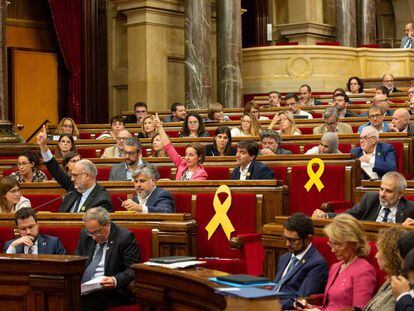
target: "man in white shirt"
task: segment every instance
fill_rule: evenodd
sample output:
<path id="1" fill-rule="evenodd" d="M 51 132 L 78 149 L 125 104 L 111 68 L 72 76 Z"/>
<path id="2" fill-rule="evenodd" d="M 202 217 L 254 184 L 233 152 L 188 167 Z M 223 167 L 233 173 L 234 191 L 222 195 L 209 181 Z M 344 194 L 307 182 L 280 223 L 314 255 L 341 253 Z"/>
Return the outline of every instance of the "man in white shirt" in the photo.
<path id="1" fill-rule="evenodd" d="M 138 167 L 132 174 L 136 195 L 131 199 L 126 200 L 121 204 L 124 208 L 130 211 L 135 211 L 138 213 L 174 213 L 174 201 L 171 193 L 162 189 L 162 188 L 156 186 L 156 180 L 158 179 L 159 175 L 155 167 L 149 163 Z"/>
<path id="2" fill-rule="evenodd" d="M 313 116 L 309 113 L 305 111 L 301 110 L 300 105 L 299 98 L 296 94 L 290 93 L 288 94 L 287 94 L 285 98 L 286 104 L 291 112 L 295 115 L 299 115 L 304 116 L 309 119 L 313 119 Z"/>

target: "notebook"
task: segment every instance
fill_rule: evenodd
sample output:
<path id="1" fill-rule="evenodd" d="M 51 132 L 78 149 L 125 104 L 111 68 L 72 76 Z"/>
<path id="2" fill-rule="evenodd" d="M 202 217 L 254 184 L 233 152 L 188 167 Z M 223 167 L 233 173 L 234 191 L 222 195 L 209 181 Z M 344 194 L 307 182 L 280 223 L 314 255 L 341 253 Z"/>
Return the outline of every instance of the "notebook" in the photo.
<path id="1" fill-rule="evenodd" d="M 148 261 L 152 262 L 166 264 L 178 263 L 180 262 L 193 261 L 197 260 L 197 258 L 193 256 L 169 256 L 165 257 L 160 257 L 152 258 Z"/>
<path id="2" fill-rule="evenodd" d="M 243 274 L 237 274 L 233 275 L 223 276 L 218 276 L 217 279 L 219 281 L 223 281 L 228 282 L 245 285 L 246 285 L 269 282 L 269 278 L 264 277 L 260 277 Z"/>

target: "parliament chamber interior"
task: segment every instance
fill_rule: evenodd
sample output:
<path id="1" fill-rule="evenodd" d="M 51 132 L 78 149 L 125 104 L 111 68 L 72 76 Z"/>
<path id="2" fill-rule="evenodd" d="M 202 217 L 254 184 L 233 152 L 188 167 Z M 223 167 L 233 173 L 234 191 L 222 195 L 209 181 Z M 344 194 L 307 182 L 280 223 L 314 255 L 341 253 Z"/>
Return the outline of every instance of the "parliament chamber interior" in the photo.
<path id="1" fill-rule="evenodd" d="M 393 0 L 0 0 L 0 77 L 0 273 L 0 310 L 205 310 L 414 310 L 414 139 L 414 1 Z"/>

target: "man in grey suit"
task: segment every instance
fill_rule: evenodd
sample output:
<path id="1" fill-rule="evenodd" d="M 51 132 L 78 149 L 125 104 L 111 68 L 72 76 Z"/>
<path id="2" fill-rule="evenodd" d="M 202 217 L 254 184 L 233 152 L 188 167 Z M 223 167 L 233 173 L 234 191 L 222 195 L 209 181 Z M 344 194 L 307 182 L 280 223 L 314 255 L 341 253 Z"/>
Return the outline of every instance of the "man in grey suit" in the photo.
<path id="1" fill-rule="evenodd" d="M 3 251 L 8 254 L 55 254 L 64 255 L 66 251 L 58 238 L 53 236 L 39 234 L 39 224 L 37 218 L 36 211 L 31 208 L 22 208 L 15 213 L 14 218 L 15 223 L 21 237 L 6 242 Z"/>
<path id="2" fill-rule="evenodd" d="M 405 25 L 405 36 L 401 39 L 401 43 L 400 48 L 414 48 L 414 30 L 413 23 L 409 23 Z"/>
<path id="3" fill-rule="evenodd" d="M 393 223 L 402 223 L 411 225 L 414 223 L 407 223 L 414 218 L 414 202 L 406 200 L 403 196 L 405 190 L 407 186 L 407 182 L 403 175 L 393 171 L 385 174 L 382 178 L 379 192 L 366 192 L 358 204 L 344 212 L 360 220 Z M 311 217 L 322 218 L 332 218 L 337 215 L 334 213 L 326 213 L 320 209 L 316 209 Z"/>
<path id="4" fill-rule="evenodd" d="M 289 150 L 284 149 L 280 147 L 282 141 L 280 136 L 277 132 L 277 131 L 270 129 L 266 130 L 264 130 L 260 135 L 262 145 L 262 149 L 260 150 L 260 154 L 263 155 L 267 155 L 288 154 L 293 153 Z"/>
<path id="5" fill-rule="evenodd" d="M 131 199 L 126 200 L 121 204 L 124 208 L 130 211 L 135 211 L 139 213 L 174 213 L 174 201 L 171 193 L 162 189 L 162 188 L 156 186 L 156 181 L 159 177 L 158 171 L 156 169 L 153 165 L 147 163 L 138 167 L 132 174 L 136 195 Z"/>
<path id="6" fill-rule="evenodd" d="M 109 181 L 128 181 L 132 180 L 132 172 L 140 165 L 146 163 L 141 159 L 142 155 L 141 144 L 139 140 L 135 137 L 129 137 L 124 143 L 124 148 L 122 154 L 121 154 L 124 159 L 124 161 L 120 163 L 114 165 L 111 170 L 110 173 Z"/>
<path id="7" fill-rule="evenodd" d="M 338 110 L 337 108 L 332 106 L 325 109 L 323 116 L 325 121 L 325 123 L 321 125 L 314 128 L 313 130 L 313 134 L 318 135 L 322 135 L 326 133 L 326 132 L 343 133 L 353 133 L 352 127 L 348 124 L 347 123 L 339 122 L 339 115 Z"/>

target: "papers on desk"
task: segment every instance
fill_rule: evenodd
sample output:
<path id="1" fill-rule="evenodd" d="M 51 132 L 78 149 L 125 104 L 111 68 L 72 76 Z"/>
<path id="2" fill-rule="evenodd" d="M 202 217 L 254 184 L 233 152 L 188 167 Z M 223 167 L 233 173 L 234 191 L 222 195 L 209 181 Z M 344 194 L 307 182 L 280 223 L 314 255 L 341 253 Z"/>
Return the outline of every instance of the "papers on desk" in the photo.
<path id="1" fill-rule="evenodd" d="M 224 294 L 232 295 L 248 299 L 262 298 L 267 297 L 281 297 L 288 296 L 290 295 L 286 293 L 269 290 L 253 287 L 228 287 L 226 288 L 218 288 L 217 287 L 216 292 Z"/>
<path id="2" fill-rule="evenodd" d="M 192 260 L 193 261 L 188 261 L 172 263 L 169 264 L 152 262 L 150 261 L 143 263 L 150 266 L 154 266 L 167 268 L 172 269 L 185 268 L 197 265 L 206 263 L 206 261 Z"/>
<path id="3" fill-rule="evenodd" d="M 81 295 L 87 294 L 94 291 L 98 290 L 102 288 L 102 285 L 100 284 L 101 280 L 106 276 L 101 276 L 81 284 Z"/>

